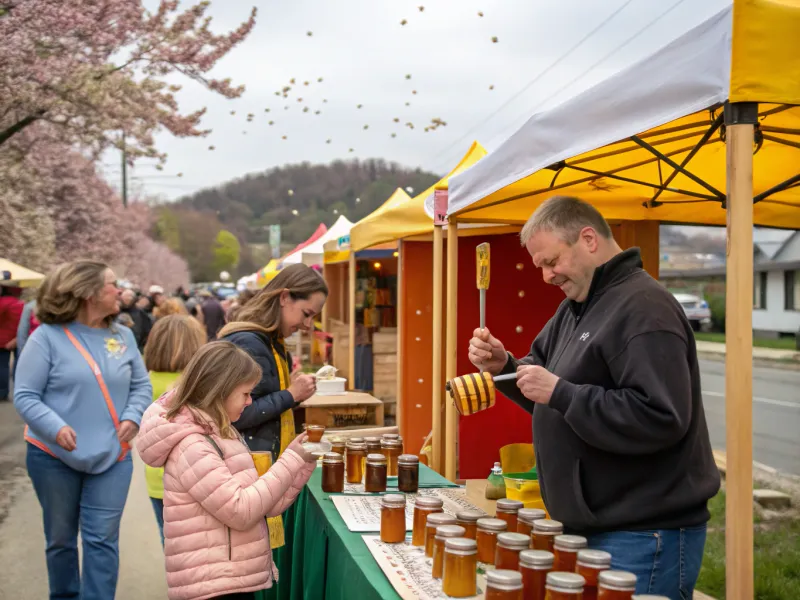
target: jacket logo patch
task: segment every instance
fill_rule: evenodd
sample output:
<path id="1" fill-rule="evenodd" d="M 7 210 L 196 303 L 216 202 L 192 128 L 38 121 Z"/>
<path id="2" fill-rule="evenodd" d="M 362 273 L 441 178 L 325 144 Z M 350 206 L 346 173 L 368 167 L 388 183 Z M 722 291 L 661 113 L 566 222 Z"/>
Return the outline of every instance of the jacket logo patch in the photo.
<path id="1" fill-rule="evenodd" d="M 584 332 L 580 337 L 579 339 L 582 341 L 585 341 L 589 338 L 590 334 L 589 332 Z"/>

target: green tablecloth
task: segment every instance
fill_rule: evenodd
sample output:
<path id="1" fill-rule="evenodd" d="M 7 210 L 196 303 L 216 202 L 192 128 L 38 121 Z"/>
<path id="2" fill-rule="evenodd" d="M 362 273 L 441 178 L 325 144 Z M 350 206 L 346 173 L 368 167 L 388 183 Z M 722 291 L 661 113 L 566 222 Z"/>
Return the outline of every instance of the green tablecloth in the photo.
<path id="1" fill-rule="evenodd" d="M 361 533 L 350 532 L 330 499 L 330 495 L 321 490 L 321 469 L 317 468 L 295 503 L 284 515 L 287 544 L 277 552 L 276 564 L 280 572 L 280 580 L 277 585 L 257 596 L 261 600 L 333 600 L 358 598 L 362 600 L 384 599 L 399 600 L 399 596 L 394 590 L 363 541 Z M 426 487 L 455 487 L 452 483 L 424 465 L 420 465 L 420 485 Z"/>

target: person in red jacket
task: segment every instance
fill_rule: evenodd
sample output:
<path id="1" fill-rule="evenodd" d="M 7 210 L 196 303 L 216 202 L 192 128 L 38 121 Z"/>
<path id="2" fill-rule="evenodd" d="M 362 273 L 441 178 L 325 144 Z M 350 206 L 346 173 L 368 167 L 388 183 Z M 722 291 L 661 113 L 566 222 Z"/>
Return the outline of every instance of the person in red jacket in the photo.
<path id="1" fill-rule="evenodd" d="M 17 361 L 16 342 L 17 330 L 24 305 L 19 297 L 21 290 L 15 287 L 5 286 L 0 286 L 0 401 L 9 400 L 10 384 L 12 373 L 10 365 L 13 356 L 15 366 Z"/>

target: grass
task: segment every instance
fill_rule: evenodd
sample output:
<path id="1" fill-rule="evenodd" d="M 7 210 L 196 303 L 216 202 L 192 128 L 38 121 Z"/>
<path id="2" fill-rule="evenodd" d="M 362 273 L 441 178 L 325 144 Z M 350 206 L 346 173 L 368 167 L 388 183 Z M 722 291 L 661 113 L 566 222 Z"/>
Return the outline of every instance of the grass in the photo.
<path id="1" fill-rule="evenodd" d="M 800 598 L 800 521 L 790 521 L 767 525 L 760 522 L 756 515 L 754 537 L 754 581 L 755 589 L 754 600 L 783 600 Z M 725 494 L 723 490 L 709 502 L 711 517 L 703 564 L 697 586 L 698 590 L 717 598 L 725 598 Z"/>
<path id="2" fill-rule="evenodd" d="M 784 350 L 796 350 L 796 340 L 792 337 L 786 337 L 784 338 L 754 338 L 753 345 L 757 347 L 781 349 Z M 696 340 L 710 342 L 725 343 L 725 333 L 700 332 L 696 332 L 695 335 Z"/>

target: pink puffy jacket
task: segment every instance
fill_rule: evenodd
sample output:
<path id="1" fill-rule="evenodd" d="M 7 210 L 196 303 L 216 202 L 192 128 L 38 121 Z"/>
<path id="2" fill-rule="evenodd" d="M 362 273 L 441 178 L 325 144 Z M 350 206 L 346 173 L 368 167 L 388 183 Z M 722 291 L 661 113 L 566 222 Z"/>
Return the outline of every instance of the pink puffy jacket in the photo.
<path id="1" fill-rule="evenodd" d="M 238 439 L 222 439 L 216 426 L 201 427 L 186 408 L 171 421 L 166 420 L 165 396 L 148 408 L 143 417 L 136 447 L 144 462 L 153 467 L 164 467 L 164 520 L 166 573 L 169 600 L 200 600 L 226 594 L 268 589 L 279 575 L 273 562 L 265 516 L 278 516 L 290 506 L 312 474 L 316 463 L 307 463 L 295 452 L 287 450 L 264 476 L 259 478 L 246 445 Z M 223 459 L 205 436 L 209 434 L 222 451 Z"/>

